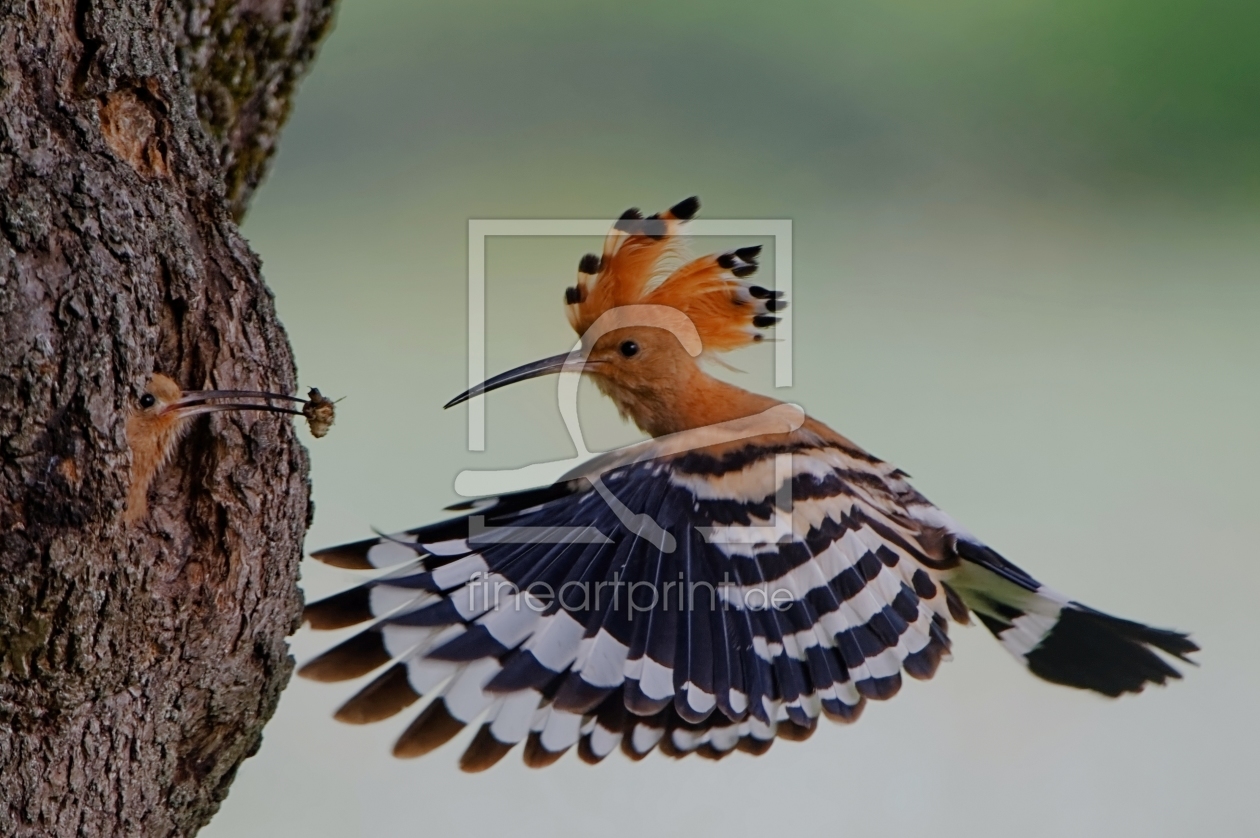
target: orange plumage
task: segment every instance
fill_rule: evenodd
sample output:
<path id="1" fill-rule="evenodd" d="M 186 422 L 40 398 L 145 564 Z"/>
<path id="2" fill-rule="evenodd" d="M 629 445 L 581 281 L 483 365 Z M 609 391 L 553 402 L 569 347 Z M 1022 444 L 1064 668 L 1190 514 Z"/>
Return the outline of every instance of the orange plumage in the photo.
<path id="1" fill-rule="evenodd" d="M 131 412 L 126 421 L 126 432 L 132 455 L 131 483 L 122 519 L 128 523 L 133 523 L 148 514 L 147 494 L 155 476 L 170 458 L 178 441 L 187 431 L 189 424 L 184 417 L 168 408 L 180 399 L 182 391 L 172 379 L 159 373 L 154 375 L 146 387 L 139 407 Z"/>
<path id="2" fill-rule="evenodd" d="M 700 257 L 666 273 L 665 266 L 681 253 L 679 227 L 695 215 L 700 202 L 692 196 L 664 212 L 644 219 L 636 208 L 626 211 L 606 238 L 602 257 L 589 254 L 580 261 L 577 283 L 566 291 L 567 315 L 575 331 L 581 336 L 604 314 L 617 307 L 633 305 L 660 305 L 674 308 L 686 315 L 696 328 L 705 351 L 722 353 L 763 339 L 760 330 L 778 322 L 771 314 L 787 306 L 778 294 L 745 281 L 757 268 L 758 245 Z"/>

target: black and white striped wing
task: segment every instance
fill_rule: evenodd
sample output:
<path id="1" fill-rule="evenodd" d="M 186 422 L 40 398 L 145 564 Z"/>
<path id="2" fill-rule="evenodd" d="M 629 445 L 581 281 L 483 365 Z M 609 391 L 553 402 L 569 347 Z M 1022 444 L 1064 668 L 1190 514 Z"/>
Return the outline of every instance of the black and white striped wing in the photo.
<path id="1" fill-rule="evenodd" d="M 822 715 L 841 721 L 855 720 L 867 699 L 886 699 L 898 691 L 902 673 L 929 678 L 948 649 L 945 591 L 918 540 L 919 528 L 901 509 L 895 494 L 901 475 L 878 461 L 822 445 L 799 444 L 775 450 L 747 447 L 721 458 L 696 451 L 673 459 L 624 464 L 592 482 L 584 479 L 468 505 L 467 515 L 430 527 L 323 551 L 315 557 L 340 566 L 393 569 L 369 583 L 308 606 L 306 617 L 316 629 L 376 621 L 365 631 L 303 666 L 303 676 L 340 681 L 383 668 L 383 672 L 342 707 L 337 717 L 350 722 L 374 722 L 425 698 L 428 704 L 398 740 L 396 755 L 425 754 L 476 721 L 482 726 L 460 762 L 468 770 L 487 768 L 522 741 L 529 765 L 546 765 L 575 744 L 584 760 L 599 761 L 617 747 L 637 759 L 659 746 L 667 754 L 720 757 L 737 749 L 760 753 L 777 737 L 804 738 Z"/>

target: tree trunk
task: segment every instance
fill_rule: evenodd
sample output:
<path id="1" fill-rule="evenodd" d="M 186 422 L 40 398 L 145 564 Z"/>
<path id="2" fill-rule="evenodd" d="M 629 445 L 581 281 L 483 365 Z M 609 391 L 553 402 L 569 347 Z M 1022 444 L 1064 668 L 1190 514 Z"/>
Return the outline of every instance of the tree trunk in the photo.
<path id="1" fill-rule="evenodd" d="M 152 373 L 164 372 L 186 388 L 243 388 L 295 392 L 293 356 L 253 254 L 235 226 L 274 148 L 296 85 L 332 20 L 330 0 L 0 0 L 0 550 L 0 836 L 192 835 L 214 815 L 243 759 L 254 753 L 292 668 L 285 637 L 297 626 L 301 604 L 296 578 L 309 511 L 306 455 L 286 417 L 233 413 L 200 418 L 153 485 L 147 517 L 130 527 L 121 521 L 131 462 L 123 425 Z"/>

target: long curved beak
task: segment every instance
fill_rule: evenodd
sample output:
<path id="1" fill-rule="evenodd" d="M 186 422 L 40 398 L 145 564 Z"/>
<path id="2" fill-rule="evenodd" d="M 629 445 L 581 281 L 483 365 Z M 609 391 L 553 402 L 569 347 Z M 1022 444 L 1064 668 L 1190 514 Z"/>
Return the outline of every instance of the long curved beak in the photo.
<path id="1" fill-rule="evenodd" d="M 179 399 L 172 404 L 182 406 L 202 403 L 210 400 L 232 398 L 256 398 L 285 401 L 296 403 L 304 403 L 308 400 L 298 397 L 263 391 L 241 390 L 201 390 L 197 391 L 184 391 Z"/>
<path id="2" fill-rule="evenodd" d="M 174 402 L 167 408 L 167 412 L 174 413 L 183 418 L 208 413 L 232 410 L 255 410 L 298 415 L 303 415 L 301 411 L 272 404 L 270 400 L 278 400 L 293 403 L 306 403 L 307 399 L 269 392 L 245 390 L 202 390 L 198 391 L 185 391 L 178 400 Z M 261 404 L 243 402 L 219 403 L 209 404 L 211 400 L 253 398 L 267 400 Z"/>
<path id="3" fill-rule="evenodd" d="M 300 416 L 306 415 L 301 411 L 273 405 L 246 403 L 216 403 L 172 408 L 169 412 L 174 413 L 183 418 L 209 413 L 225 411 L 240 411 L 253 410 L 288 414 Z"/>
<path id="4" fill-rule="evenodd" d="M 443 408 L 449 408 L 475 397 L 510 384 L 545 375 L 567 371 L 580 372 L 590 364 L 580 357 L 570 362 L 571 353 L 567 352 L 522 366 L 495 376 L 457 396 L 446 404 Z"/>

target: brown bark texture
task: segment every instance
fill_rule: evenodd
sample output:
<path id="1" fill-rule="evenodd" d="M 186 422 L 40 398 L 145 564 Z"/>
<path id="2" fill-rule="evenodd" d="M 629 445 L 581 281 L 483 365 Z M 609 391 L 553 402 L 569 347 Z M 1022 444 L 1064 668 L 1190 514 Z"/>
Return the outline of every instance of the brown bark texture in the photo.
<path id="1" fill-rule="evenodd" d="M 286 640 L 299 618 L 298 562 L 310 514 L 306 455 L 286 417 L 261 412 L 201 416 L 153 485 L 148 516 L 130 527 L 121 520 L 131 461 L 123 425 L 152 373 L 164 372 L 186 388 L 243 388 L 295 392 L 295 363 L 256 258 L 235 226 L 273 151 L 298 81 L 331 23 L 331 0 L 0 0 L 0 836 L 191 836 L 215 814 L 241 762 L 255 751 L 292 668 Z"/>

